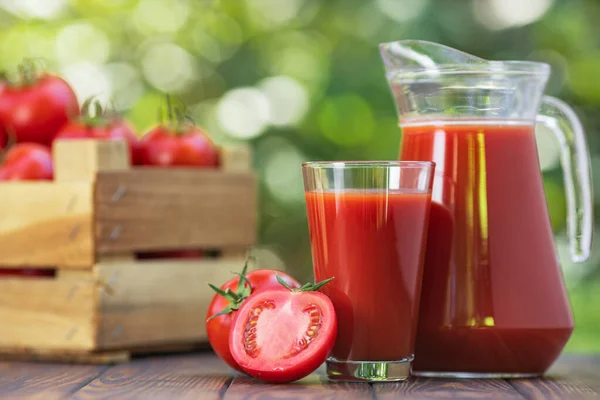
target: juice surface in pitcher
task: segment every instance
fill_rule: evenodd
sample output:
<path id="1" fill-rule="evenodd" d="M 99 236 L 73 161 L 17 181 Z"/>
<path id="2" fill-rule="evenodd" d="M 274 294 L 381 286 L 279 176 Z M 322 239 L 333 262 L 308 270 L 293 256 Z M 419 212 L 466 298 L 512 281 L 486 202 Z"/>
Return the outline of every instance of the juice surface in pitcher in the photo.
<path id="1" fill-rule="evenodd" d="M 403 125 L 400 159 L 436 161 L 437 166 L 435 175 L 423 277 L 415 355 L 413 370 L 416 374 L 489 376 L 495 374 L 521 376 L 543 374 L 561 352 L 573 329 L 573 321 L 555 248 L 539 166 L 533 126 L 511 121 L 454 121 Z"/>

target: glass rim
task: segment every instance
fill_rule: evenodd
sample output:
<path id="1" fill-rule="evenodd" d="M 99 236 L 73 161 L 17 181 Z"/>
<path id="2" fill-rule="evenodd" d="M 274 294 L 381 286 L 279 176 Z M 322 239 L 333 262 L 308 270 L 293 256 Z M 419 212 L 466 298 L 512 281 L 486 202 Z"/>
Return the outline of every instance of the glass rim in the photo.
<path id="1" fill-rule="evenodd" d="M 310 161 L 301 163 L 303 168 L 328 168 L 332 169 L 339 168 L 375 168 L 388 167 L 411 168 L 430 168 L 435 166 L 435 162 L 431 161 L 395 161 L 389 160 L 355 161 L 349 161 Z"/>
<path id="2" fill-rule="evenodd" d="M 397 68 L 388 66 L 388 76 L 393 76 L 400 79 L 405 78 L 430 78 L 438 76 L 453 75 L 475 75 L 479 74 L 500 75 L 513 75 L 547 77 L 550 73 L 550 65 L 544 62 L 507 60 L 509 61 L 489 61 L 478 63 L 457 63 L 441 64 L 430 67 L 416 66 L 405 66 Z"/>

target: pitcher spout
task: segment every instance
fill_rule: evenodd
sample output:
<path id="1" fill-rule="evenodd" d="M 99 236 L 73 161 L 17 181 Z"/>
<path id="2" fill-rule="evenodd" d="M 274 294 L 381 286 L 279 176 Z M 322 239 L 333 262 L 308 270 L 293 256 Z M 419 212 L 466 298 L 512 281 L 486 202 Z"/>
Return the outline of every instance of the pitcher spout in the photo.
<path id="1" fill-rule="evenodd" d="M 431 42 L 416 40 L 403 40 L 391 42 L 383 43 L 379 45 L 380 53 L 386 70 L 389 74 L 401 70 L 412 70 L 435 71 L 439 70 L 440 66 L 446 64 L 472 64 L 485 63 L 486 60 L 446 46 Z"/>
<path id="2" fill-rule="evenodd" d="M 480 118 L 514 120 L 530 124 L 534 123 L 550 71 L 549 65 L 543 63 L 520 61 L 488 61 L 449 47 L 430 42 L 414 40 L 403 40 L 379 44 L 388 82 L 393 95 L 401 124 L 424 120 L 462 118 Z"/>

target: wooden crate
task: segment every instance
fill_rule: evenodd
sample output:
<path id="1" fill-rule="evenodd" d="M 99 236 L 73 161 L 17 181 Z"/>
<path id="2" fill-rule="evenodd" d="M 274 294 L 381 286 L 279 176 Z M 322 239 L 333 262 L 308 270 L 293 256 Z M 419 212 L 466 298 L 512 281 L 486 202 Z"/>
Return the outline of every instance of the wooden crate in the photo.
<path id="1" fill-rule="evenodd" d="M 221 168 L 217 170 L 199 169 L 168 169 L 130 166 L 128 150 L 124 142 L 112 141 L 56 141 L 54 148 L 55 180 L 51 182 L 20 182 L 0 184 L 0 265 L 6 268 L 39 267 L 57 269 L 55 278 L 0 278 L 0 357 L 98 362 L 123 361 L 135 352 L 196 346 L 206 342 L 205 313 L 213 294 L 206 283 L 219 283 L 231 278 L 231 271 L 239 271 L 244 263 L 245 250 L 255 243 L 257 218 L 257 181 L 250 169 L 250 154 L 247 148 L 224 148 L 221 154 Z M 196 260 L 175 259 L 139 260 L 134 257 L 135 252 L 173 250 L 190 248 L 219 249 L 221 257 Z"/>

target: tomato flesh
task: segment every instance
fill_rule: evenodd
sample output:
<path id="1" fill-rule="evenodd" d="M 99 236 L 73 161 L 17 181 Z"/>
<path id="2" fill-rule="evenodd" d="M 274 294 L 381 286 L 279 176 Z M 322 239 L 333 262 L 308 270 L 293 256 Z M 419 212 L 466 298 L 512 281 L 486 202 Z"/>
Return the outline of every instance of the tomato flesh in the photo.
<path id="1" fill-rule="evenodd" d="M 326 296 L 318 292 L 302 292 L 283 289 L 274 289 L 257 293 L 249 297 L 238 311 L 232 330 L 229 343 L 232 356 L 244 371 L 255 377 L 268 382 L 290 382 L 301 378 L 311 373 L 323 363 L 333 347 L 337 331 L 337 319 L 332 303 Z"/>

